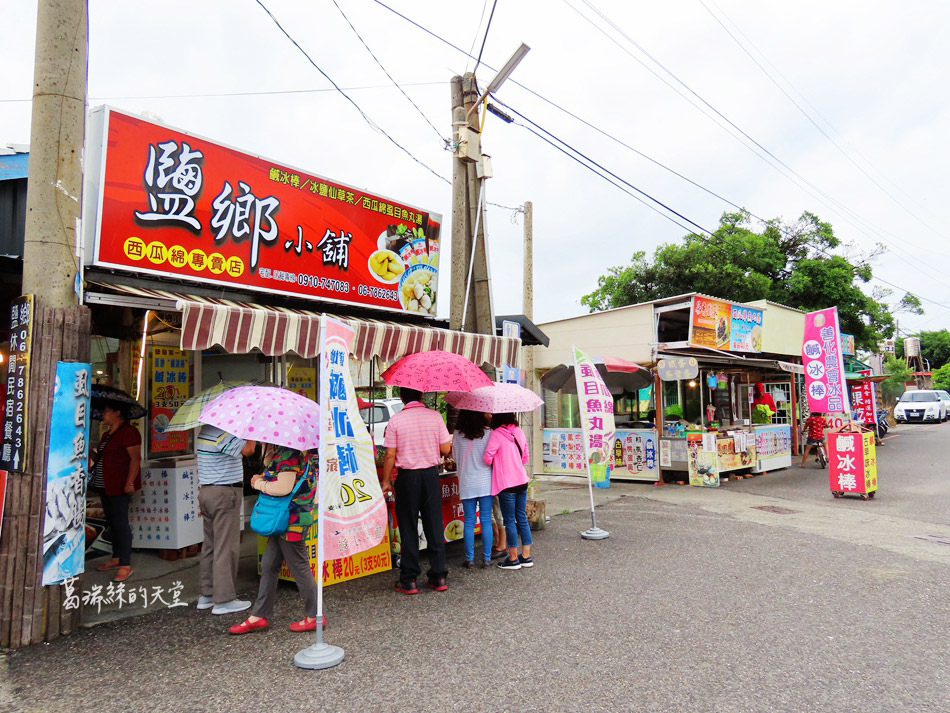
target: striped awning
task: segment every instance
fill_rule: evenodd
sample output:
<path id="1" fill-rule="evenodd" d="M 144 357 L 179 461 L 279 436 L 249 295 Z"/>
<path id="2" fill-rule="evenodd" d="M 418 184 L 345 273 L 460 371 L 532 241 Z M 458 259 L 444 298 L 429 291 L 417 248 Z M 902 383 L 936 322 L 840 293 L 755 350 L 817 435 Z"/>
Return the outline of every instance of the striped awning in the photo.
<path id="1" fill-rule="evenodd" d="M 258 350 L 271 357 L 292 352 L 306 358 L 315 357 L 319 350 L 319 314 L 310 311 L 268 306 L 113 284 L 90 283 L 90 287 L 107 288 L 111 293 L 86 292 L 86 302 L 90 304 L 123 304 L 144 308 L 172 310 L 182 312 L 181 349 L 199 351 L 218 345 L 229 353 L 240 354 Z M 499 368 L 503 365 L 519 365 L 520 339 L 401 324 L 394 322 L 333 316 L 355 330 L 353 353 L 358 359 L 368 361 L 374 356 L 388 363 L 412 353 L 439 349 L 462 355 L 479 365 L 486 364 Z"/>

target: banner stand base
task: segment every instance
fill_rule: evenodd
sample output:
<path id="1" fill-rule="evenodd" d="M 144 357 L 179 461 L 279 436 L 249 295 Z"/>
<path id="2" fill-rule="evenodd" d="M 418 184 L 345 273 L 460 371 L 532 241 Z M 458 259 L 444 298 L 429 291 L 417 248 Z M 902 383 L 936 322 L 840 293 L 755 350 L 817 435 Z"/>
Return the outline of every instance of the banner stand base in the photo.
<path id="1" fill-rule="evenodd" d="M 318 642 L 305 649 L 298 652 L 294 658 L 294 663 L 297 667 L 305 669 L 316 670 L 330 668 L 339 664 L 344 660 L 344 650 L 339 647 L 326 644 L 322 642 Z"/>
<path id="2" fill-rule="evenodd" d="M 588 529 L 588 530 L 581 532 L 581 538 L 589 540 L 602 540 L 607 538 L 611 535 L 609 532 L 595 526 Z"/>

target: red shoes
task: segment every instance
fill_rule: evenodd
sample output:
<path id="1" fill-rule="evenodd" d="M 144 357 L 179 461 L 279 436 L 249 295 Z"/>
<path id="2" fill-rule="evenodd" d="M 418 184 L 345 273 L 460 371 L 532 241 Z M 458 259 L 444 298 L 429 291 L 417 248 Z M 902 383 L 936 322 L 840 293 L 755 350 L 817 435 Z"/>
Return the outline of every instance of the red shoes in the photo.
<path id="1" fill-rule="evenodd" d="M 228 631 L 232 634 L 238 635 L 248 633 L 252 631 L 266 629 L 268 626 L 268 621 L 266 618 L 262 618 L 254 622 L 252 622 L 248 619 L 238 625 L 231 626 Z"/>
<path id="2" fill-rule="evenodd" d="M 294 622 L 289 625 L 289 629 L 294 632 L 301 632 L 316 631 L 316 618 L 311 619 L 305 619 L 298 622 Z M 322 617 L 322 627 L 325 631 L 327 624 L 326 615 Z"/>

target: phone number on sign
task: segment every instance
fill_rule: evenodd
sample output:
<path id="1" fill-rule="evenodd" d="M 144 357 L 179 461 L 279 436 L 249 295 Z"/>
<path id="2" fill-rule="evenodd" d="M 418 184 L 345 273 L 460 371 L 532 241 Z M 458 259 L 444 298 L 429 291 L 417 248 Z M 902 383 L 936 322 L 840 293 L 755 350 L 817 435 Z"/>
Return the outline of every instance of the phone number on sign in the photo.
<path id="1" fill-rule="evenodd" d="M 395 290 L 390 290 L 361 284 L 357 286 L 357 293 L 361 296 L 367 296 L 379 299 L 398 302 L 398 292 Z"/>

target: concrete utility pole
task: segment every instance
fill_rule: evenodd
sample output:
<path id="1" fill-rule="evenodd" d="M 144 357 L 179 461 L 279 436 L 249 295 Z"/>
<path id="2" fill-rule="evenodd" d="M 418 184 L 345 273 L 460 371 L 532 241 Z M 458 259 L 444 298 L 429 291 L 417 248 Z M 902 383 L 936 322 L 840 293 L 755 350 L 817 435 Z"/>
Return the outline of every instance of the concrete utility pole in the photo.
<path id="1" fill-rule="evenodd" d="M 484 227 L 485 215 L 479 208 L 483 178 L 479 177 L 479 164 L 482 159 L 477 112 L 467 116 L 479 98 L 474 75 L 468 72 L 463 76 L 452 77 L 451 93 L 454 139 L 460 143 L 453 156 L 452 251 L 450 329 L 486 334 L 495 334 Z"/>
<path id="2" fill-rule="evenodd" d="M 81 211 L 82 179 L 82 155 L 86 109 L 87 56 L 87 0 L 39 0 L 37 29 L 24 255 L 23 294 L 35 294 L 38 304 L 53 308 L 66 308 L 78 304 L 73 284 L 78 267 L 75 255 L 76 232 Z"/>
<path id="3" fill-rule="evenodd" d="M 89 362 L 91 322 L 88 307 L 78 306 L 74 286 L 78 266 L 75 254 L 76 234 L 81 210 L 82 160 L 86 106 L 87 54 L 87 0 L 38 0 L 37 31 L 22 293 L 33 295 L 32 350 L 26 382 L 24 461 L 9 473 L 0 544 L 0 647 L 14 648 L 53 639 L 78 627 L 82 607 L 67 606 L 66 590 L 62 585 L 43 586 L 43 528 L 46 505 L 46 480 L 54 383 L 58 361 Z M 77 592 L 82 590 L 82 575 L 73 583 Z"/>
<path id="4" fill-rule="evenodd" d="M 532 323 L 534 318 L 533 311 L 533 205 L 530 201 L 526 201 L 523 206 L 524 210 L 523 284 L 523 313 Z M 536 411 L 526 412 L 523 418 L 526 433 L 531 434 L 531 446 L 529 450 L 529 460 L 528 465 L 529 473 L 533 475 L 536 471 L 536 455 L 540 446 L 540 428 L 537 433 L 535 427 Z M 525 387 L 537 393 L 539 390 L 534 367 L 534 347 L 523 347 L 523 366 L 525 377 Z"/>

